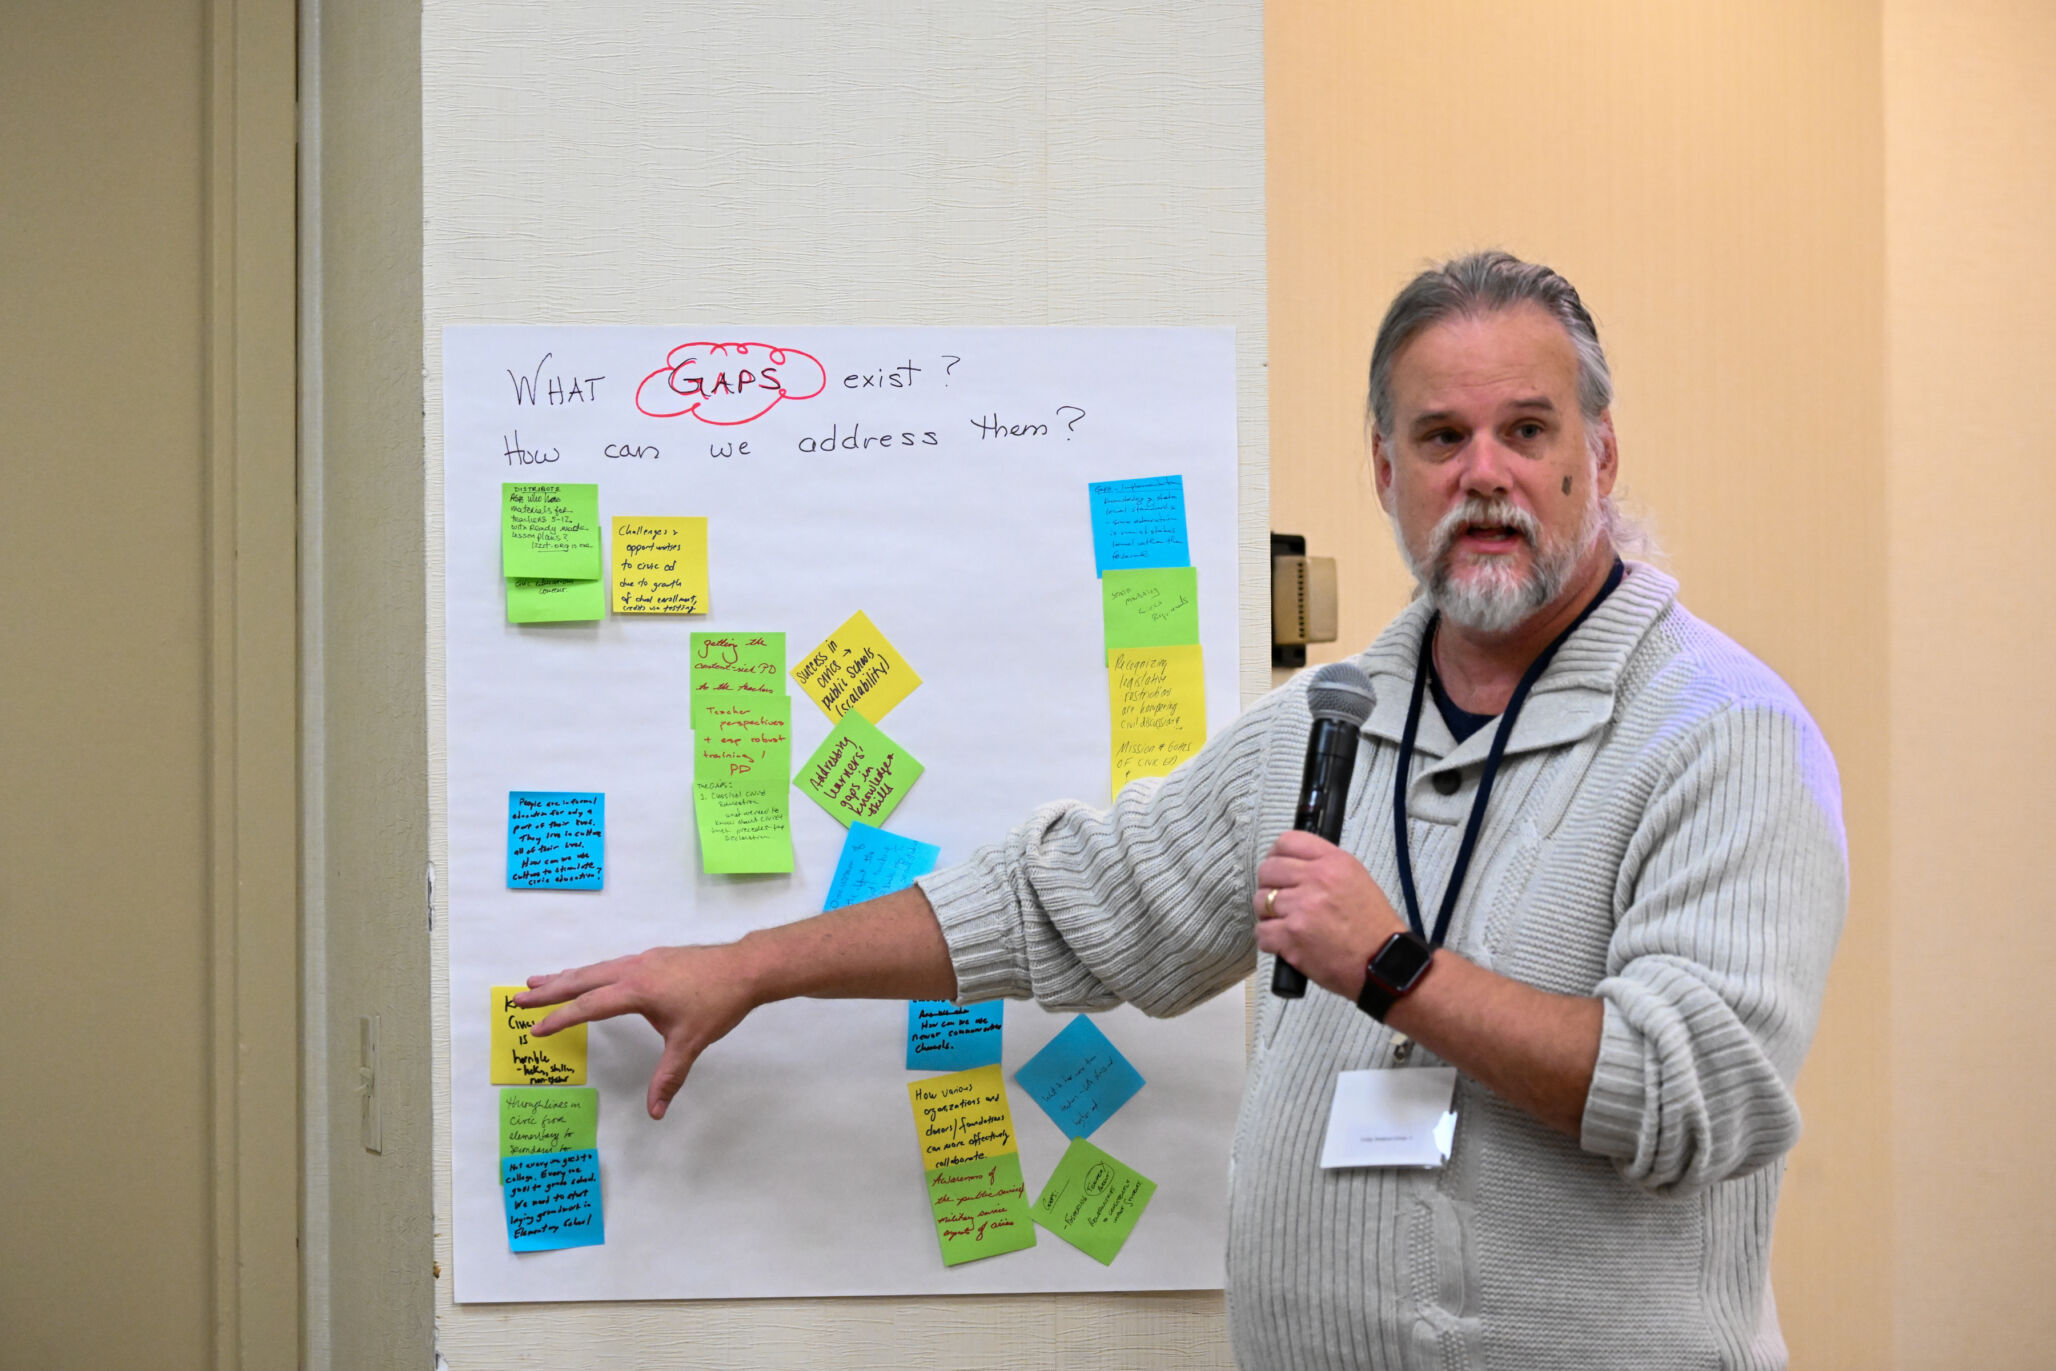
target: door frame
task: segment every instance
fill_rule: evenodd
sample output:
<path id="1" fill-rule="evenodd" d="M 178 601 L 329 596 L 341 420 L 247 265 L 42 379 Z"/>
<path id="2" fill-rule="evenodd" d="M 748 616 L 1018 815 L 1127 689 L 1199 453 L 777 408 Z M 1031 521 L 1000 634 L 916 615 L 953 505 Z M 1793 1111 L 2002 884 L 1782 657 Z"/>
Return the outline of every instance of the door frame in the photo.
<path id="1" fill-rule="evenodd" d="M 227 1371 L 300 1363 L 300 1152 L 298 643 L 296 384 L 296 13 L 291 0 L 209 0 L 205 20 L 204 154 L 206 359 L 202 378 L 206 483 L 209 888 L 214 1328 L 216 1366 Z"/>

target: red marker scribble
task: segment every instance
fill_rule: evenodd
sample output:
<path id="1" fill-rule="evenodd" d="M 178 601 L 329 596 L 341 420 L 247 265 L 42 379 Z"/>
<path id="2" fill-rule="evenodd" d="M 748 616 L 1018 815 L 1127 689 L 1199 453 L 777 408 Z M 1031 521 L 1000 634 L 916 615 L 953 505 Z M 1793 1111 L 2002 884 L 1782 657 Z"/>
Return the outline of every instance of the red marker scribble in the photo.
<path id="1" fill-rule="evenodd" d="M 727 426 L 745 424 L 763 416 L 784 399 L 803 400 L 818 396 L 826 387 L 826 371 L 819 360 L 804 351 L 755 342 L 698 342 L 679 345 L 668 352 L 666 365 L 644 377 L 637 389 L 635 400 L 639 412 L 653 418 L 693 417 L 708 424 Z"/>

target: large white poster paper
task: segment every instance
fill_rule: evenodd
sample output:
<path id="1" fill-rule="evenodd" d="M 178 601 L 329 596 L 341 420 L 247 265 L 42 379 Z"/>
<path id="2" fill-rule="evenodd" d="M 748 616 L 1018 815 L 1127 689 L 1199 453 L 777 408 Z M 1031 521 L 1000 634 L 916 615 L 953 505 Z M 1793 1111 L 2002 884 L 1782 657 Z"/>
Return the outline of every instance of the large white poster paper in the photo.
<path id="1" fill-rule="evenodd" d="M 556 1252 L 510 1253 L 502 1217 L 496 1088 L 488 1083 L 488 987 L 657 944 L 724 940 L 820 910 L 846 831 L 828 812 L 791 789 L 791 875 L 703 875 L 691 801 L 690 632 L 784 632 L 789 666 L 860 610 L 922 678 L 881 725 L 927 768 L 885 824 L 960 861 L 1055 797 L 1109 801 L 1107 663 L 1086 487 L 1097 480 L 1182 476 L 1212 728 L 1237 709 L 1235 435 L 1232 333 L 1197 329 L 460 328 L 444 333 L 447 728 L 455 1297 L 462 1302 L 1219 1287 L 1221 1282 L 1227 1151 L 1243 1068 L 1243 1000 L 1231 993 L 1171 1022 L 1117 1009 L 1097 1021 L 1148 1084 L 1094 1135 L 1094 1142 L 1158 1184 L 1147 1216 L 1112 1267 L 1046 1237 L 1033 1249 L 946 1269 L 939 1256 L 906 1090 L 904 1003 L 799 1001 L 763 1009 L 702 1059 L 666 1120 L 653 1124 L 641 1106 L 659 1042 L 639 1018 L 592 1027 L 587 1078 L 598 1090 L 605 1244 Z M 601 529 L 618 516 L 707 519 L 708 613 L 509 625 L 501 563 L 501 484 L 508 481 L 596 483 Z M 507 797 L 516 791 L 605 795 L 603 890 L 507 889 Z M 1039 1193 L 1067 1140 L 1009 1079 L 1028 1194 Z M 1005 1018 L 1008 1077 L 1069 1020 L 1015 1004 Z M 790 678 L 792 763 L 810 756 L 832 725 Z"/>

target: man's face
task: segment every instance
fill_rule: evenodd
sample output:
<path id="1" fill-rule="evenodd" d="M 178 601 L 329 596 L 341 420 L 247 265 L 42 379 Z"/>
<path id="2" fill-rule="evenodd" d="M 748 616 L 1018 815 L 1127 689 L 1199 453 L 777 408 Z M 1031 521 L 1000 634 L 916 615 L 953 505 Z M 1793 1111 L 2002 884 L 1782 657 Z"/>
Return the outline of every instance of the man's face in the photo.
<path id="1" fill-rule="evenodd" d="M 1553 601 L 1589 557 L 1599 555 L 1600 499 L 1613 489 L 1617 460 L 1609 419 L 1588 426 L 1578 405 L 1577 356 L 1566 330 L 1542 307 L 1525 304 L 1505 311 L 1445 321 L 1423 330 L 1400 351 L 1392 368 L 1393 432 L 1389 441 L 1374 434 L 1374 464 L 1379 501 L 1393 521 L 1405 560 L 1445 617 L 1483 632 L 1505 632 Z"/>

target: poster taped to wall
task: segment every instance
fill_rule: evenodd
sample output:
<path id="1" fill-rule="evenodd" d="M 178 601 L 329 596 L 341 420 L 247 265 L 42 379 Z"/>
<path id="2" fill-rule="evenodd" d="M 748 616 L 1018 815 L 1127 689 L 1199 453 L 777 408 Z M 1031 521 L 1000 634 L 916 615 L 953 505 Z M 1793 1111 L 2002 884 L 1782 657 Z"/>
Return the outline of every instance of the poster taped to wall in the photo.
<path id="1" fill-rule="evenodd" d="M 501 1090 L 492 1080 L 491 991 L 533 975 L 663 944 L 722 941 L 819 912 L 856 826 L 935 846 L 949 867 L 1059 798 L 1107 805 L 1120 743 L 1109 698 L 1109 642 L 1091 486 L 1179 477 L 1189 573 L 1165 577 L 1164 653 L 1191 682 L 1164 694 L 1165 728 L 1219 730 L 1239 708 L 1233 332 L 1221 329 L 626 327 L 475 327 L 444 332 L 448 880 L 455 1298 L 470 1302 L 1220 1288 L 1229 1143 L 1244 1070 L 1244 997 L 1232 991 L 1173 1021 L 1118 1008 L 1091 1018 L 1145 1084 L 1095 1129 L 1091 1142 L 1156 1185 L 1147 1208 L 1110 1265 L 1050 1237 L 980 1260 L 945 1261 L 909 1106 L 907 1002 L 797 1001 L 766 1007 L 704 1055 L 663 1122 L 642 1106 L 660 1042 L 640 1018 L 592 1025 L 582 1078 L 598 1095 L 595 1242 L 537 1251 L 511 1249 L 502 1173 Z M 1001 1058 L 1026 1199 L 1041 1195 L 1070 1141 L 1012 1075 L 1073 1019 L 1017 1003 L 1003 1016 Z M 510 796 L 604 797 L 562 834 Z M 517 879 L 510 880 L 510 812 L 525 820 Z M 579 879 L 529 879 L 555 859 Z"/>

